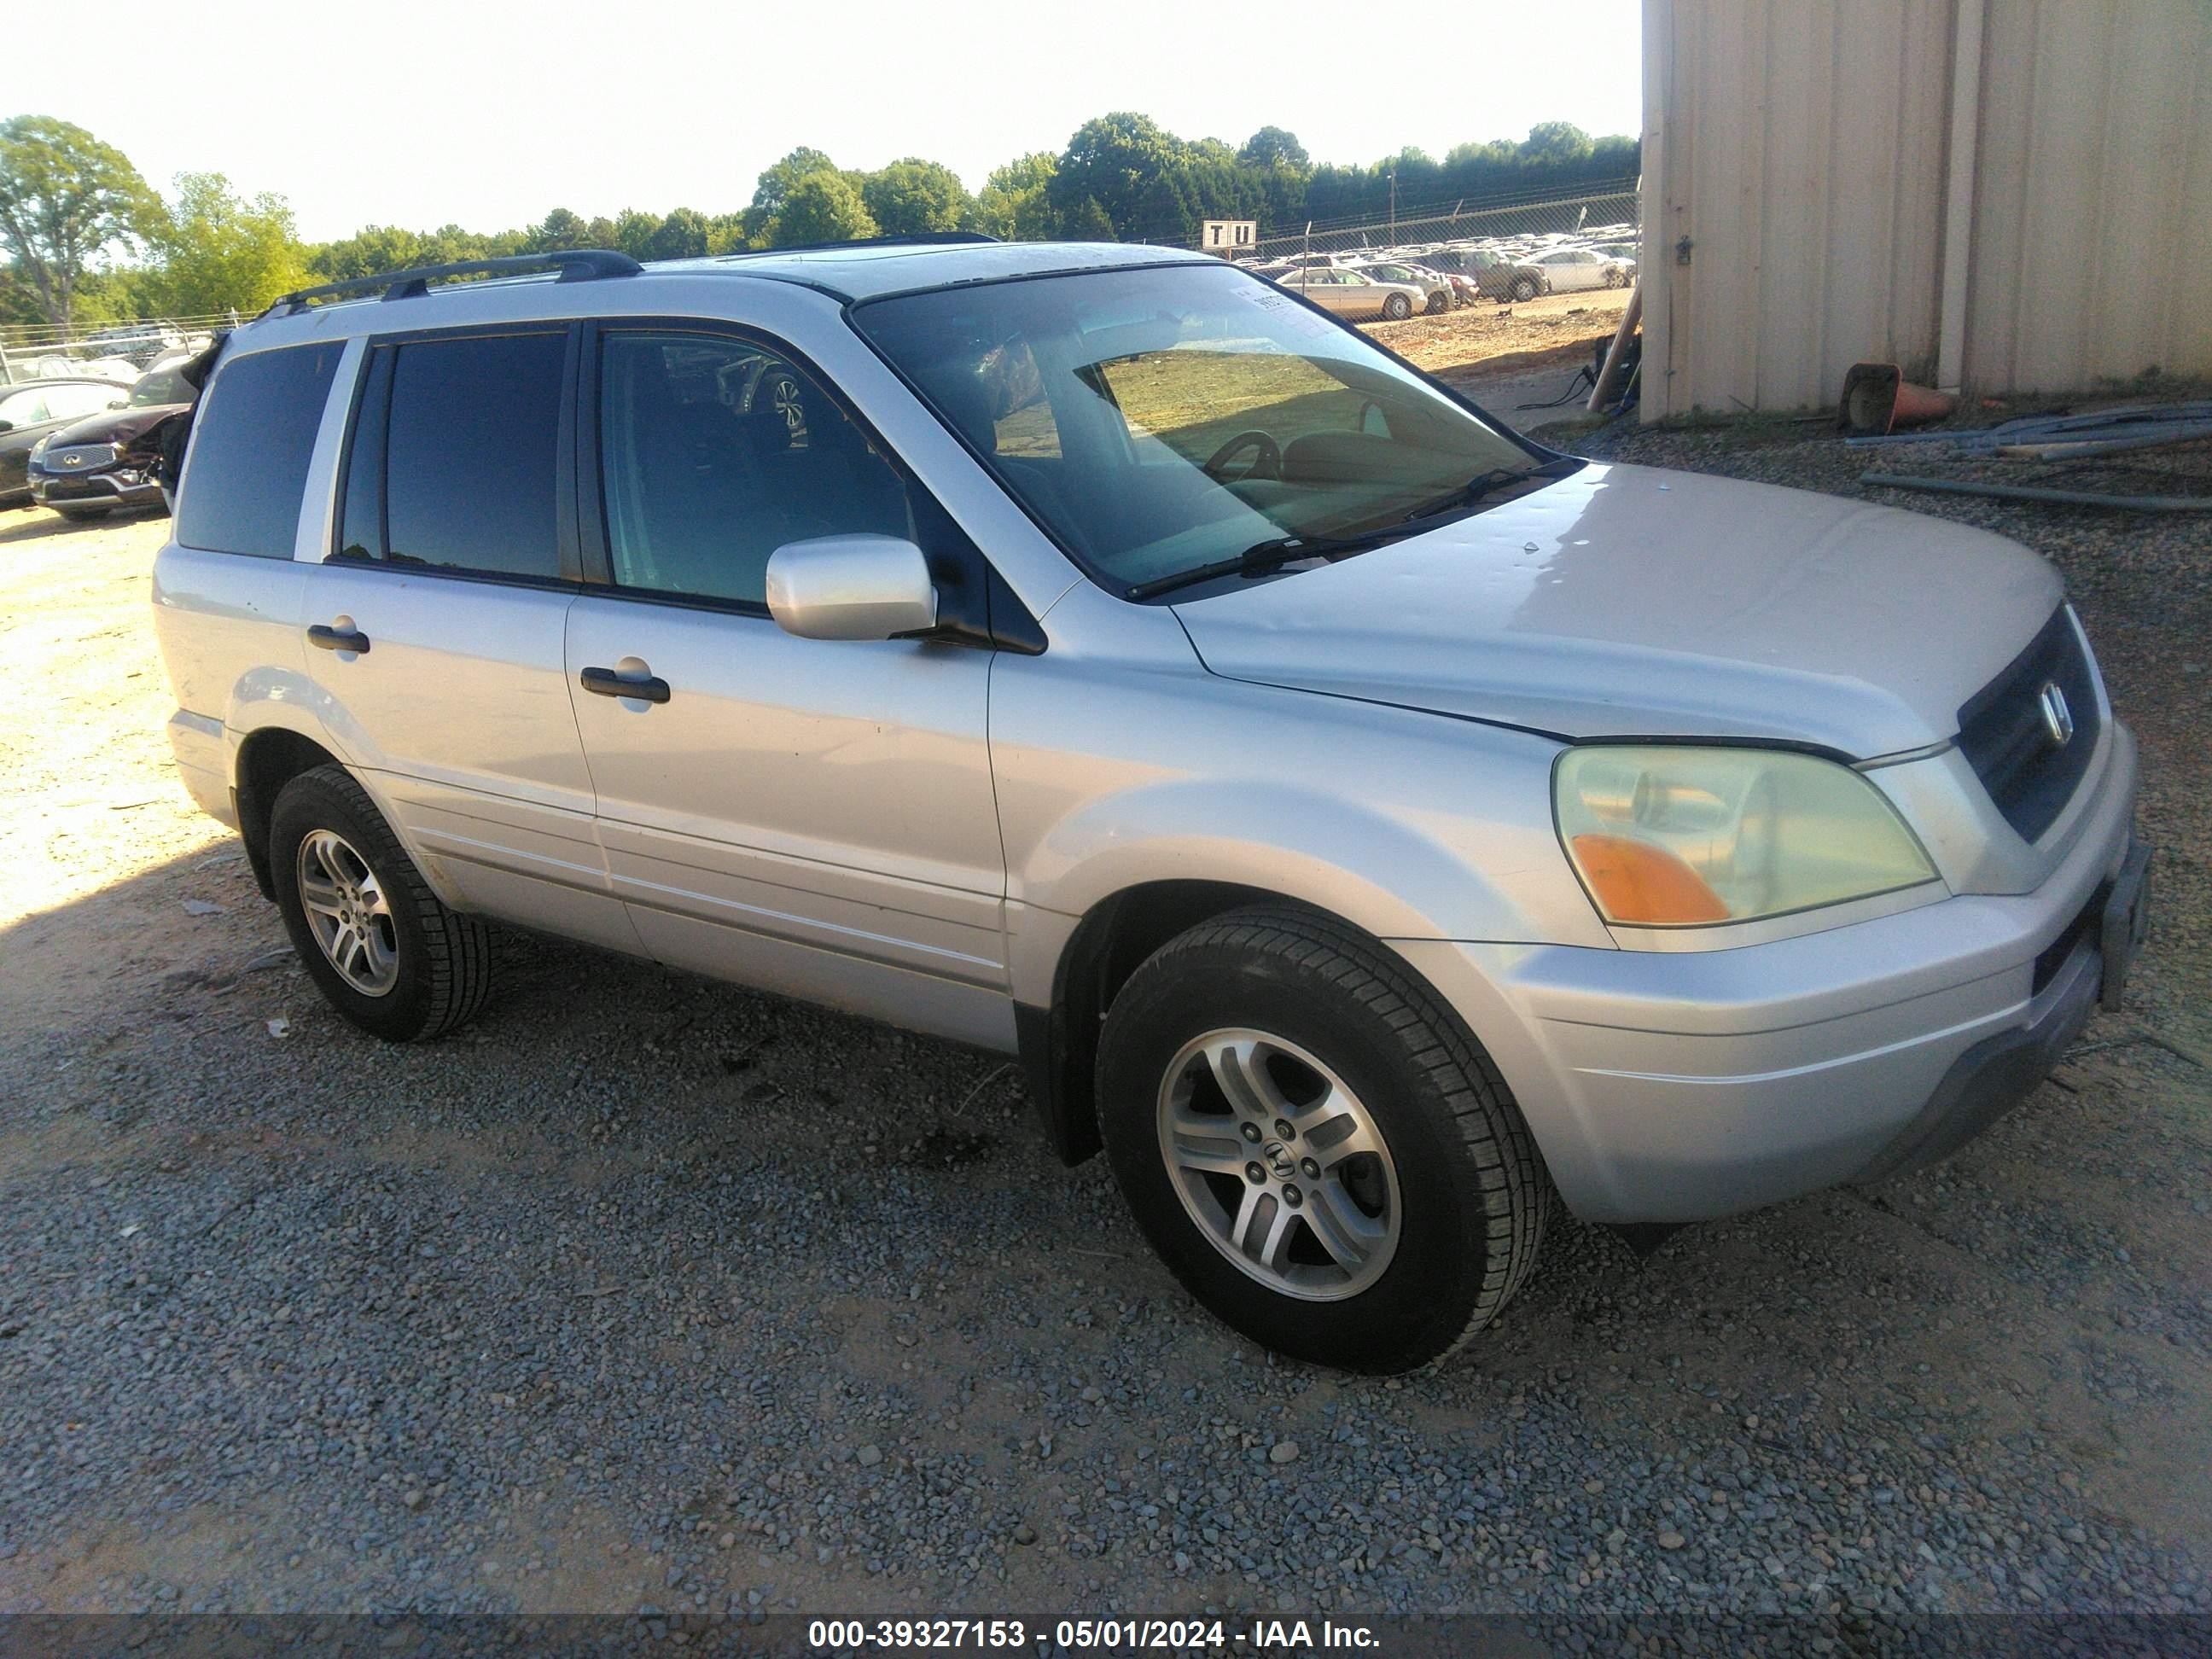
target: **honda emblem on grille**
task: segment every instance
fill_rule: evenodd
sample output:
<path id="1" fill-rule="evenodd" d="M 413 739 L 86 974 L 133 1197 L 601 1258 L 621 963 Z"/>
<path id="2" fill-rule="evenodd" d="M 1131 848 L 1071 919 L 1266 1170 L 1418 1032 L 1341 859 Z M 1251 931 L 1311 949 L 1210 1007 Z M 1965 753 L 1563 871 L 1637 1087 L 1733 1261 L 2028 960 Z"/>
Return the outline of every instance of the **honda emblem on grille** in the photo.
<path id="1" fill-rule="evenodd" d="M 2039 695 L 2039 702 L 2044 725 L 2052 747 L 2063 748 L 2070 742 L 2075 732 L 2075 720 L 2062 688 L 2055 682 L 2045 682 Z"/>

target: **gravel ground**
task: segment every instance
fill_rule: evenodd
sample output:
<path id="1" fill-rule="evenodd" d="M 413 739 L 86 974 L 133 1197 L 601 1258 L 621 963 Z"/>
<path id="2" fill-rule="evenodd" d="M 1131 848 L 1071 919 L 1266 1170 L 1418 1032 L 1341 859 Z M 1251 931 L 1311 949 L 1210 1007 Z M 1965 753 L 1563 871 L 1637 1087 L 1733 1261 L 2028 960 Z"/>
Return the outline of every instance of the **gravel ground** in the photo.
<path id="1" fill-rule="evenodd" d="M 2121 707 L 2143 737 L 2162 902 L 2135 1013 L 2100 1020 L 2050 1086 L 1947 1165 L 1868 1195 L 1831 1194 L 1679 1235 L 1641 1261 L 1608 1232 L 1563 1224 L 1522 1298 L 1462 1364 L 1405 1381 L 1358 1380 L 1270 1358 L 1200 1316 L 1145 1251 L 1099 1164 L 1064 1171 L 1045 1154 L 1018 1079 L 994 1059 L 542 941 L 509 941 L 503 992 L 476 1027 L 432 1048 L 380 1047 L 322 1010 L 226 835 L 193 815 L 167 774 L 143 585 L 159 521 L 77 530 L 28 512 L 0 518 L 0 820 L 11 866 L 0 929 L 0 1609 L 906 1613 L 1487 1612 L 1556 1617 L 1555 1651 L 1583 1641 L 1596 1613 L 1807 1614 L 1784 1645 L 1912 1612 L 2212 1612 L 2211 1074 L 2163 1046 L 2206 1048 L 2211 580 L 2203 528 L 1926 500 L 1913 504 L 2002 527 L 2054 555 L 2074 581 Z M 1611 437 L 1626 457 L 1844 489 L 1857 465 L 1797 428 Z"/>

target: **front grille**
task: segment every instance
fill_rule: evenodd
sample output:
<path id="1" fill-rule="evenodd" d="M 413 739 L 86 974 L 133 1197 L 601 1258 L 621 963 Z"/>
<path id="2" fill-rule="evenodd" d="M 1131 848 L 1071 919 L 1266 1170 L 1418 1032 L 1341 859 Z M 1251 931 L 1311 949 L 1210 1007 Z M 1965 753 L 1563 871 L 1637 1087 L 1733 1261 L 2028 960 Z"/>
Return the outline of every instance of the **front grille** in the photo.
<path id="1" fill-rule="evenodd" d="M 2095 676 L 2069 610 L 2063 605 L 2015 660 L 1959 710 L 1959 746 L 2008 823 L 2026 840 L 2034 842 L 2055 822 L 2082 779 L 2100 734 L 2100 718 Z M 2063 744 L 2054 735 L 2045 693 L 2054 687 L 2072 721 L 2071 734 Z"/>
<path id="2" fill-rule="evenodd" d="M 112 444 L 80 444 L 58 448 L 51 447 L 41 459 L 42 470 L 62 476 L 68 476 L 112 465 L 118 458 L 118 447 Z"/>

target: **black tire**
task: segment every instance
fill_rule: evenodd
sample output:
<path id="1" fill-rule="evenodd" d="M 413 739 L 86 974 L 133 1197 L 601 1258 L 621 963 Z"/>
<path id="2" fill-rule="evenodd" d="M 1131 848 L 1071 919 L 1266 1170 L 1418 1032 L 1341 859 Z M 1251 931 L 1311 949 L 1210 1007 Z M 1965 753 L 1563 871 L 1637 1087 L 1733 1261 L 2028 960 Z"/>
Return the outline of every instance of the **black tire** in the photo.
<path id="1" fill-rule="evenodd" d="M 1625 274 L 1618 266 L 1607 268 L 1604 274 L 1604 286 L 1609 289 L 1617 289 L 1624 284 Z"/>
<path id="2" fill-rule="evenodd" d="M 1443 289 L 1431 295 L 1425 308 L 1428 314 L 1439 314 L 1450 310 L 1453 302 L 1449 289 Z"/>
<path id="3" fill-rule="evenodd" d="M 1346 1370 L 1381 1374 L 1411 1370 L 1449 1354 L 1492 1321 L 1523 1282 L 1538 1254 L 1553 1194 L 1526 1124 L 1497 1070 L 1457 1018 L 1386 947 L 1330 919 L 1288 908 L 1241 910 L 1199 925 L 1167 944 L 1139 967 L 1113 1002 L 1102 1031 L 1097 1087 L 1104 1147 L 1140 1230 L 1183 1285 L 1224 1323 L 1275 1350 Z M 1192 1215 L 1162 1151 L 1161 1093 L 1186 1044 L 1224 1027 L 1278 1033 L 1322 1061 L 1362 1101 L 1395 1164 L 1399 1206 L 1395 1248 L 1373 1282 L 1336 1300 L 1308 1300 L 1267 1284 L 1233 1261 Z"/>
<path id="4" fill-rule="evenodd" d="M 1540 288 L 1533 277 L 1522 276 L 1515 280 L 1510 291 L 1511 298 L 1517 301 L 1527 302 L 1539 296 Z"/>
<path id="5" fill-rule="evenodd" d="M 278 794 L 271 813 L 269 852 L 278 907 L 299 959 L 331 1006 L 354 1024 L 375 1036 L 393 1042 L 432 1041 L 464 1024 L 481 1009 L 491 988 L 492 953 L 489 932 L 479 921 L 452 911 L 436 897 L 364 790 L 343 768 L 332 763 L 293 778 Z M 301 890 L 300 848 L 318 830 L 334 833 L 356 852 L 374 876 L 386 899 L 398 963 L 397 980 L 381 994 L 367 994 L 349 983 L 333 963 L 308 923 Z"/>
<path id="6" fill-rule="evenodd" d="M 1412 312 L 1411 302 L 1406 295 L 1400 294 L 1393 294 L 1387 296 L 1383 305 L 1382 314 L 1385 319 L 1391 320 L 1401 320 L 1410 316 Z"/>

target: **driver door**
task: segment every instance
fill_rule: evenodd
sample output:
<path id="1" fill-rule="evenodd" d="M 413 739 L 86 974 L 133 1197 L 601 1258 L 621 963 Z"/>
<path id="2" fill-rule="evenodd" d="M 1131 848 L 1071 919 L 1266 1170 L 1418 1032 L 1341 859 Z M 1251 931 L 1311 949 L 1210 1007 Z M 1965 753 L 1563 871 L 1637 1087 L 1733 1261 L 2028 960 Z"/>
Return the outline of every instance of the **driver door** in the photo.
<path id="1" fill-rule="evenodd" d="M 933 556 L 957 530 L 826 391 L 766 342 L 701 328 L 607 323 L 586 343 L 591 410 L 580 436 L 587 551 L 596 541 L 607 580 L 579 597 L 568 615 L 567 667 L 610 876 L 648 951 L 665 963 L 985 1046 L 1012 1047 L 1012 1023 L 1001 924 L 1005 874 L 987 746 L 990 652 L 917 641 L 824 641 L 784 634 L 764 604 L 768 556 L 785 542 L 866 531 L 920 542 Z"/>

